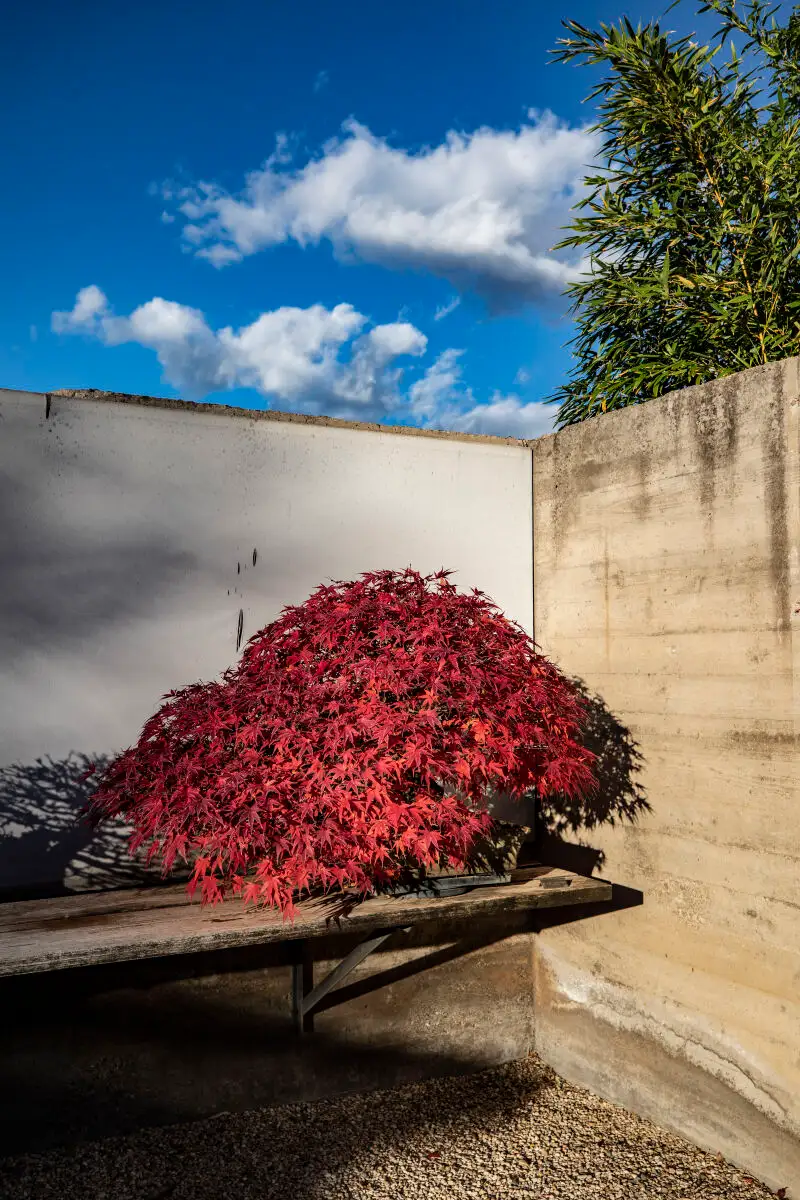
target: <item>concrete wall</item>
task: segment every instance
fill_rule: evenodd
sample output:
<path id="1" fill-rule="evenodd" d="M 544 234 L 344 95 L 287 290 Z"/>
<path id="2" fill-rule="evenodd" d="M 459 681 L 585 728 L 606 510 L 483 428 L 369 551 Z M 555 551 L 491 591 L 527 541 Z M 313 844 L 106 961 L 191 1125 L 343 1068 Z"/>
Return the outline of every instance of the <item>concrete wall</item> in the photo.
<path id="1" fill-rule="evenodd" d="M 527 630 L 532 630 L 531 451 L 510 439 L 433 435 L 330 421 L 101 394 L 50 396 L 0 391 L 0 834 L 0 887 L 64 883 L 71 888 L 113 884 L 131 876 L 119 830 L 88 842 L 73 820 L 89 786 L 80 780 L 90 759 L 129 746 L 165 691 L 214 676 L 235 660 L 241 613 L 244 642 L 288 604 L 301 602 L 318 584 L 381 568 L 454 569 L 458 587 L 482 589 Z"/>
<path id="2" fill-rule="evenodd" d="M 596 691 L 637 742 L 644 761 L 641 778 L 651 810 L 637 822 L 599 827 L 581 839 L 605 856 L 602 875 L 644 893 L 644 906 L 541 931 L 536 948 L 536 1046 L 556 1070 L 738 1162 L 776 1187 L 800 1182 L 800 658 L 800 416 L 797 360 L 790 360 L 600 417 L 534 443 L 535 636 L 545 652 Z"/>

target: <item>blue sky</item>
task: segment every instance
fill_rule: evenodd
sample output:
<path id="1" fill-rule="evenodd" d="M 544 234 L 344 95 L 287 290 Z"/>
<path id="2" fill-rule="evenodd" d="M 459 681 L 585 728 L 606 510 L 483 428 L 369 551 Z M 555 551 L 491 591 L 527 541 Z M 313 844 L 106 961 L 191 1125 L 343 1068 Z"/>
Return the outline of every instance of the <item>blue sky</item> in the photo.
<path id="1" fill-rule="evenodd" d="M 564 377 L 569 365 L 563 284 L 578 264 L 550 251 L 596 148 L 585 127 L 593 114 L 581 101 L 592 85 L 589 70 L 547 63 L 565 17 L 587 23 L 656 17 L 667 5 L 588 0 L 549 5 L 520 0 L 408 0 L 401 6 L 315 0 L 290 4 L 144 1 L 124 7 L 84 0 L 71 4 L 33 2 L 6 15 L 0 156 L 4 166 L 0 364 L 0 386 L 40 390 L 87 387 L 531 437 L 551 429 L 555 408 L 538 403 Z M 689 4 L 668 16 L 670 28 L 708 30 Z"/>

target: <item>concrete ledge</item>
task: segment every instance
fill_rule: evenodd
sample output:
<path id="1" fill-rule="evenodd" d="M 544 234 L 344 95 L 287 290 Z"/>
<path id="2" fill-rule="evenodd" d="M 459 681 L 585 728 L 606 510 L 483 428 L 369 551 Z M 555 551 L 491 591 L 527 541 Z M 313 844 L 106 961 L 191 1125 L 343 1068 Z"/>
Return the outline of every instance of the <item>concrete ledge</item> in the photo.
<path id="1" fill-rule="evenodd" d="M 436 438 L 445 440 L 513 445 L 526 448 L 532 440 L 481 434 L 475 434 L 369 422 L 360 422 L 318 415 L 262 409 L 250 409 L 218 403 L 205 403 L 142 395 L 102 391 L 95 389 L 59 389 L 48 393 L 42 393 L 43 398 L 53 397 L 154 407 L 173 410 L 243 418 L 251 420 L 263 420 L 395 434 L 407 436 Z"/>

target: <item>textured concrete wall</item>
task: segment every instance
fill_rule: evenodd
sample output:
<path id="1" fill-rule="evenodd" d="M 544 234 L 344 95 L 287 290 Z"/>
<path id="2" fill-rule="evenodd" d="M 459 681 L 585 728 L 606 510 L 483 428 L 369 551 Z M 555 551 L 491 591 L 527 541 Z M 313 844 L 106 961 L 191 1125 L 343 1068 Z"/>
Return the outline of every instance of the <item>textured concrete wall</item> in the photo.
<path id="1" fill-rule="evenodd" d="M 195 680 L 211 678 L 235 660 L 240 620 L 243 640 L 329 579 L 350 579 L 367 570 L 412 566 L 426 573 L 446 566 L 461 589 L 480 587 L 525 628 L 532 629 L 531 450 L 507 439 L 435 436 L 327 421 L 123 397 L 38 395 L 0 391 L 0 835 L 0 887 L 63 882 L 72 888 L 119 881 L 121 835 L 104 833 L 90 843 L 73 820 L 88 787 L 81 779 L 90 756 L 116 752 L 131 743 L 166 691 Z"/>
<path id="2" fill-rule="evenodd" d="M 561 1073 L 737 1161 L 775 1186 L 800 1184 L 800 663 L 800 416 L 797 360 L 789 360 L 602 417 L 534 443 L 534 541 L 535 635 L 543 650 L 599 694 L 640 746 L 649 811 L 634 824 L 603 825 L 577 839 L 606 856 L 600 874 L 644 893 L 644 906 L 543 931 L 538 939 L 536 1039 L 540 1052 Z"/>

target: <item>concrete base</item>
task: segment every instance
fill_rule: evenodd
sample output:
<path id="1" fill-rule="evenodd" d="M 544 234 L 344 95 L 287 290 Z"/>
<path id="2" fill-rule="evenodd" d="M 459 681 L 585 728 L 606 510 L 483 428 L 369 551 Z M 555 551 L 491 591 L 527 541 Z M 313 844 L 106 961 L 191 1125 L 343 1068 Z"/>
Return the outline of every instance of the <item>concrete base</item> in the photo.
<path id="1" fill-rule="evenodd" d="M 753 1062 L 747 1075 L 735 1046 L 727 1046 L 707 1028 L 692 1028 L 692 1020 L 668 1011 L 663 999 L 653 997 L 650 1004 L 636 991 L 607 983 L 601 976 L 579 971 L 538 941 L 535 957 L 536 1019 L 536 1051 L 560 1076 L 691 1140 L 700 1147 L 718 1153 L 774 1189 L 800 1186 L 800 1140 L 785 1126 L 781 1105 Z"/>

